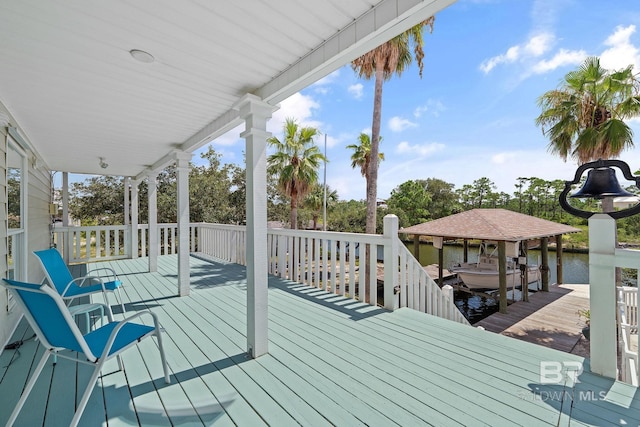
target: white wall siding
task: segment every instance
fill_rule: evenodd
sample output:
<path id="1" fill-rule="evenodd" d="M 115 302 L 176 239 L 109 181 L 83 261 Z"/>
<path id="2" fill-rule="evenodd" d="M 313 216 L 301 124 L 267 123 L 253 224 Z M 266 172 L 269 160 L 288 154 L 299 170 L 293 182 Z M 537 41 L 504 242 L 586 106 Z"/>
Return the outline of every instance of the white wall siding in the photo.
<path id="1" fill-rule="evenodd" d="M 7 251 L 8 242 L 7 237 L 8 220 L 7 197 L 7 180 L 6 176 L 7 164 L 7 142 L 6 123 L 0 123 L 0 240 L 3 244 L 0 244 L 0 277 L 7 277 L 8 266 Z M 8 293 L 3 287 L 0 291 L 0 353 L 7 342 L 16 326 L 20 316 L 16 307 L 10 312 L 7 311 L 8 305 Z M 0 104 L 0 121 L 4 110 L 2 104 Z"/>
<path id="2" fill-rule="evenodd" d="M 51 228 L 52 220 L 49 211 L 49 205 L 52 200 L 52 195 L 51 173 L 43 165 L 38 165 L 34 168 L 33 162 L 29 161 L 28 187 L 27 191 L 28 201 L 28 208 L 26 213 L 28 222 L 27 225 L 27 280 L 38 284 L 44 276 L 42 272 L 41 268 L 32 254 L 33 251 L 49 248 L 51 243 Z"/>
<path id="3" fill-rule="evenodd" d="M 51 173 L 41 161 L 35 162 L 35 154 L 27 147 L 21 146 L 26 156 L 26 194 L 27 198 L 24 216 L 26 236 L 26 266 L 27 280 L 33 282 L 40 282 L 43 276 L 39 266 L 31 254 L 35 250 L 48 248 L 51 240 L 49 206 L 51 198 Z M 7 187 L 8 150 L 9 138 L 7 130 L 8 126 L 18 127 L 17 123 L 0 102 L 0 242 L 0 277 L 7 277 L 8 271 L 8 220 Z M 17 306 L 8 304 L 8 293 L 3 287 L 0 291 L 0 352 L 4 348 L 21 317 L 21 313 Z M 19 145 L 21 141 L 13 141 Z"/>

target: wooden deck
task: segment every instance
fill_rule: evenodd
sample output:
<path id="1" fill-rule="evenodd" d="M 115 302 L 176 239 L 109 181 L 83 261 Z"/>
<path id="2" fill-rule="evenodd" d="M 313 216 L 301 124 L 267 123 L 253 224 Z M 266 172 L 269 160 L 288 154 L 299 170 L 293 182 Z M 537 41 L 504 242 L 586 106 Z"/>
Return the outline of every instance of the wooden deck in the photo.
<path id="1" fill-rule="evenodd" d="M 578 314 L 578 310 L 589 309 L 589 285 L 572 285 L 564 284 L 551 286 L 548 292 L 537 292 L 531 295 L 528 302 L 517 302 L 509 305 L 507 314 L 495 313 L 473 325 L 480 326 L 489 331 L 570 353 L 581 339 L 581 331 L 585 321 Z"/>
<path id="2" fill-rule="evenodd" d="M 254 360 L 246 358 L 245 317 L 246 299 L 244 267 L 191 258 L 192 291 L 190 297 L 176 298 L 176 257 L 160 257 L 158 273 L 144 273 L 146 259 L 111 262 L 111 266 L 122 272 L 129 311 L 150 309 L 157 313 L 166 332 L 165 342 L 173 383 L 165 386 L 154 340 L 147 340 L 123 354 L 124 371 L 115 372 L 115 360 L 95 389 L 80 424 L 84 426 L 256 425 L 351 426 L 361 425 L 442 426 L 565 426 L 640 425 L 640 401 L 636 388 L 582 371 L 577 384 L 570 380 L 547 384 L 540 378 L 540 362 L 586 362 L 579 357 L 406 309 L 390 312 L 272 277 L 269 283 L 269 354 Z M 62 359 L 55 366 L 47 365 L 16 425 L 23 426 L 65 426 L 71 418 L 78 393 L 87 381 L 85 367 Z M 29 339 L 18 351 L 6 350 L 0 355 L 0 425 L 4 424 L 22 389 L 40 349 L 37 342 Z M 13 338 L 28 338 L 33 334 L 22 324 Z"/>

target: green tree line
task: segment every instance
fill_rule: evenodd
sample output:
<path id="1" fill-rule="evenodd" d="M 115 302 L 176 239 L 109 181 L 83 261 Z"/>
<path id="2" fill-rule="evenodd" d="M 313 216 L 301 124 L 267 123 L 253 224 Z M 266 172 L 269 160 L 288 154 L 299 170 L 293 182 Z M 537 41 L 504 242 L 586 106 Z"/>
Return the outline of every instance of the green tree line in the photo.
<path id="1" fill-rule="evenodd" d="M 537 217 L 577 226 L 586 225 L 585 220 L 569 215 L 560 208 L 558 198 L 564 187 L 564 181 L 558 180 L 549 181 L 535 177 L 519 177 L 512 193 L 497 190 L 495 185 L 488 177 L 482 177 L 457 189 L 454 184 L 435 178 L 409 180 L 397 186 L 386 201 L 378 207 L 377 232 L 382 232 L 382 220 L 385 214 L 398 215 L 401 228 L 476 208 L 503 208 Z M 192 165 L 190 172 L 190 221 L 197 222 L 245 224 L 245 172 L 242 167 L 232 164 L 222 164 L 220 155 L 211 148 L 201 155 L 207 164 L 199 166 Z M 73 218 L 81 220 L 83 225 L 111 225 L 124 223 L 124 183 L 122 177 L 98 176 L 71 185 L 70 193 L 70 211 Z M 366 200 L 341 200 L 335 190 L 327 187 L 327 230 L 348 232 L 366 232 Z M 171 223 L 176 221 L 176 173 L 172 166 L 158 174 L 158 223 Z M 316 182 L 298 205 L 297 226 L 303 229 L 321 229 L 324 197 L 322 185 Z M 290 200 L 276 175 L 270 174 L 268 178 L 268 220 L 279 226 L 290 227 Z M 638 240 L 640 233 L 640 218 L 630 217 L 619 221 L 621 237 L 633 241 Z M 147 199 L 147 182 L 139 184 L 139 221 L 144 224 L 148 219 Z M 572 205 L 597 211 L 596 200 L 573 200 Z"/>

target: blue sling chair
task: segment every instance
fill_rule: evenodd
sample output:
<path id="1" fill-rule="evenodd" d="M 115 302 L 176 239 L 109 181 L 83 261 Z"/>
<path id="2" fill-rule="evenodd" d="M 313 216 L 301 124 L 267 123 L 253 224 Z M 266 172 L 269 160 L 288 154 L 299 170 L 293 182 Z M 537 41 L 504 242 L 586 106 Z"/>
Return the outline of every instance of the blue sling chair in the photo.
<path id="1" fill-rule="evenodd" d="M 107 309 L 108 323 L 101 327 L 83 336 L 73 319 L 62 297 L 48 285 L 23 283 L 3 278 L 2 285 L 9 289 L 24 312 L 26 318 L 45 350 L 44 354 L 30 378 L 6 425 L 12 426 L 37 380 L 48 359 L 52 355 L 93 366 L 93 371 L 88 384 L 79 402 L 70 426 L 77 426 L 94 388 L 102 368 L 106 361 L 117 357 L 121 369 L 120 353 L 147 337 L 156 336 L 164 372 L 165 383 L 170 383 L 169 372 L 163 347 L 160 327 L 156 315 L 149 311 L 139 312 L 119 322 L 114 322 L 112 313 Z M 153 327 L 132 321 L 144 315 L 151 315 Z"/>
<path id="2" fill-rule="evenodd" d="M 121 307 L 123 315 L 125 314 L 125 308 L 119 293 L 122 283 L 118 278 L 114 270 L 110 268 L 106 267 L 90 270 L 86 276 L 74 279 L 66 264 L 57 249 L 53 248 L 34 252 L 34 253 L 39 260 L 48 281 L 65 300 L 70 300 L 80 297 L 102 292 L 107 306 L 111 312 L 107 294 L 109 292 L 117 293 L 117 299 Z M 106 275 L 102 274 L 90 275 L 106 271 Z"/>

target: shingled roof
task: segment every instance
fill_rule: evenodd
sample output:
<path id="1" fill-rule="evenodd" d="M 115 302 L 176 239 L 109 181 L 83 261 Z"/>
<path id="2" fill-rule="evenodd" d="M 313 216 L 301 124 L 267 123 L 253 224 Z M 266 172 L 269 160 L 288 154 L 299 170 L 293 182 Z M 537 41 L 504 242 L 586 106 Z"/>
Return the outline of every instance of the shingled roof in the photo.
<path id="1" fill-rule="evenodd" d="M 514 241 L 529 240 L 559 235 L 567 233 L 580 232 L 577 228 L 503 209 L 475 209 L 405 228 L 400 229 L 399 233 L 440 237 L 447 239 L 470 239 L 504 241 Z"/>

